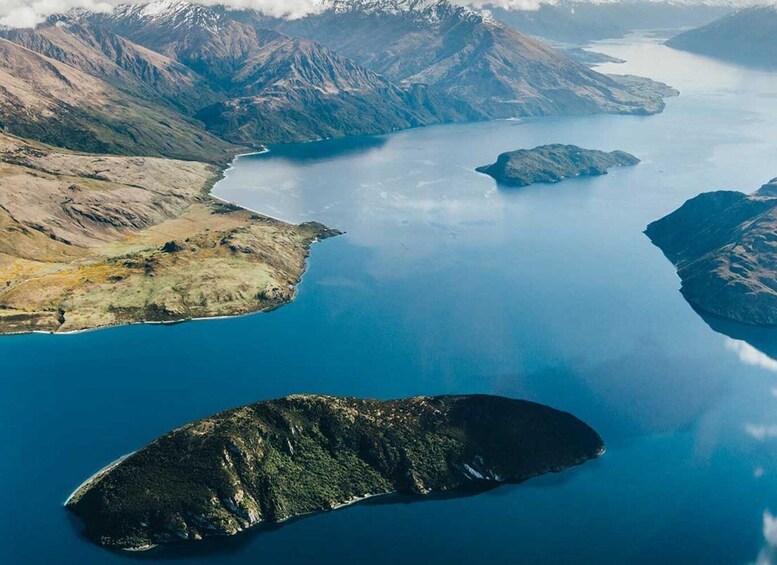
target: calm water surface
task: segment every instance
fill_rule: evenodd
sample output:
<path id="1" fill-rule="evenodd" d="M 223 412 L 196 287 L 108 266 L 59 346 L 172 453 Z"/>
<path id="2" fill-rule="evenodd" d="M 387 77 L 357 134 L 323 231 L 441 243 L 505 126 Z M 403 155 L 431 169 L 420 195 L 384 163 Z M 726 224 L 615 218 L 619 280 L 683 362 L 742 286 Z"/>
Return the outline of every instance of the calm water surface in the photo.
<path id="1" fill-rule="evenodd" d="M 184 563 L 571 563 L 748 563 L 771 552 L 763 536 L 765 511 L 777 511 L 777 360 L 777 333 L 703 319 L 681 298 L 674 269 L 641 233 L 645 226 L 700 192 L 723 187 L 750 191 L 777 174 L 777 75 L 744 70 L 670 50 L 643 38 L 601 43 L 595 48 L 630 62 L 606 67 L 607 72 L 638 73 L 668 82 L 682 91 L 662 115 L 650 117 L 599 116 L 432 127 L 380 137 L 273 148 L 269 154 L 241 158 L 216 189 L 216 195 L 291 221 L 318 220 L 347 231 L 347 235 L 316 245 L 296 302 L 269 314 L 168 326 L 135 326 L 68 336 L 25 336 L 0 339 L 0 488 L 4 509 L 0 519 L 0 562 L 101 564 L 144 560 Z M 598 429 L 609 446 L 603 458 L 573 471 L 476 496 L 443 500 L 372 502 L 229 540 L 139 556 L 110 553 L 81 539 L 77 523 L 60 506 L 72 489 L 98 468 L 178 425 L 229 407 L 300 391 L 387 398 L 423 394 L 486 392 L 527 398 L 571 411 Z M 493 161 L 499 152 L 551 142 L 630 151 L 644 162 L 603 177 L 506 191 L 472 168 Z"/>

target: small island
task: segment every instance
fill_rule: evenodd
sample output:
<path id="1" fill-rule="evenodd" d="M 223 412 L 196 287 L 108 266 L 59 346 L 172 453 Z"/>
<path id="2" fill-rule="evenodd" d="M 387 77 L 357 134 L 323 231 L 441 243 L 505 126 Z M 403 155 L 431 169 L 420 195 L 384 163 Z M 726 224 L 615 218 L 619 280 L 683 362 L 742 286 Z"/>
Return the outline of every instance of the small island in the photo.
<path id="1" fill-rule="evenodd" d="M 583 176 L 594 176 L 607 174 L 608 168 L 635 165 L 640 162 L 634 155 L 621 151 L 607 152 L 582 148 L 574 145 L 552 144 L 535 147 L 529 150 L 524 149 L 500 154 L 494 164 L 476 168 L 477 171 L 493 177 L 499 184 L 522 187 L 537 183 L 556 183 L 568 178 Z"/>
<path id="2" fill-rule="evenodd" d="M 734 191 L 719 191 L 702 194 L 689 200 L 674 212 L 648 226 L 645 233 L 675 266 L 682 282 L 681 291 L 686 300 L 698 311 L 742 323 L 754 325 L 777 325 L 777 178 L 750 195 Z"/>
<path id="3" fill-rule="evenodd" d="M 262 523 L 277 523 L 310 513 L 335 509 L 369 497 L 393 493 L 417 495 L 457 489 L 484 490 L 506 483 L 519 483 L 540 474 L 559 472 L 603 454 L 604 442 L 594 430 L 572 415 L 536 403 L 488 395 L 425 397 L 385 401 L 313 395 L 297 395 L 236 408 L 192 423 L 168 433 L 138 451 L 115 462 L 84 482 L 66 502 L 66 506 L 84 521 L 86 537 L 103 546 L 128 550 L 148 549 L 160 544 L 232 535 Z"/>

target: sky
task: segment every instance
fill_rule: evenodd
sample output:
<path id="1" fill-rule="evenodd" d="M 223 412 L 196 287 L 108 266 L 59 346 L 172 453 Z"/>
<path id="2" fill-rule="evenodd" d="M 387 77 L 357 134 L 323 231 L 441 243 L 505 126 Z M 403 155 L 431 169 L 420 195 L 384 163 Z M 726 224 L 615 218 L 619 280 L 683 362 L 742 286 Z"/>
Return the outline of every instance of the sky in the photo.
<path id="1" fill-rule="evenodd" d="M 0 0 L 0 25 L 10 27 L 33 27 L 51 15 L 64 13 L 73 8 L 84 8 L 89 10 L 107 12 L 118 3 L 147 3 L 147 0 Z M 220 4 L 238 8 L 254 8 L 273 16 L 284 17 L 301 17 L 321 10 L 324 0 L 190 0 L 204 5 Z M 536 9 L 541 2 L 552 3 L 558 0 L 452 0 L 478 8 L 497 6 L 516 9 Z M 679 0 L 688 3 L 719 3 L 750 2 L 750 0 Z M 590 0 L 597 2 L 618 0 Z M 754 4 L 758 0 L 752 0 Z"/>

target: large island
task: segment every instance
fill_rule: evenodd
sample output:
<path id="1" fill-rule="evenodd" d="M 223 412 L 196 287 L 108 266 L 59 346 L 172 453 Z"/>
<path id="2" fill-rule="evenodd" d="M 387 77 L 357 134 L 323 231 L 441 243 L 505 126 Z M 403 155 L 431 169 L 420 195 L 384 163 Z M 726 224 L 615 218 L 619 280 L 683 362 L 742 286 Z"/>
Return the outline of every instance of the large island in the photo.
<path id="1" fill-rule="evenodd" d="M 628 153 L 621 151 L 607 152 L 582 148 L 574 145 L 551 144 L 536 147 L 528 150 L 523 149 L 500 154 L 494 164 L 476 168 L 477 171 L 491 176 L 501 184 L 522 187 L 537 183 L 556 183 L 564 179 L 582 176 L 594 176 L 607 174 L 609 168 L 620 166 L 636 165 L 640 160 Z"/>
<path id="2" fill-rule="evenodd" d="M 292 299 L 312 242 L 339 233 L 316 223 L 292 225 L 216 200 L 207 193 L 222 173 L 218 167 L 205 163 L 158 158 L 91 155 L 54 148 L 0 133 L 0 334 L 36 331 L 65 332 L 145 321 L 175 321 L 195 318 L 242 314 L 276 307 Z"/>
<path id="3" fill-rule="evenodd" d="M 604 442 L 593 429 L 572 415 L 530 402 L 485 395 L 422 397 L 391 401 L 366 400 L 315 395 L 297 395 L 236 408 L 195 422 L 168 433 L 137 452 L 100 471 L 78 488 L 65 505 L 83 520 L 87 537 L 103 546 L 124 549 L 147 549 L 159 544 L 231 535 L 261 523 L 275 523 L 314 512 L 334 509 L 368 497 L 391 493 L 418 495 L 461 488 L 488 489 L 504 483 L 518 483 L 541 474 L 561 471 L 603 454 Z"/>
<path id="4" fill-rule="evenodd" d="M 688 201 L 676 211 L 648 226 L 645 233 L 676 267 L 682 282 L 681 292 L 691 305 L 698 310 L 724 318 L 754 325 L 777 325 L 777 178 L 750 195 L 732 191 L 719 191 L 702 194 Z"/>

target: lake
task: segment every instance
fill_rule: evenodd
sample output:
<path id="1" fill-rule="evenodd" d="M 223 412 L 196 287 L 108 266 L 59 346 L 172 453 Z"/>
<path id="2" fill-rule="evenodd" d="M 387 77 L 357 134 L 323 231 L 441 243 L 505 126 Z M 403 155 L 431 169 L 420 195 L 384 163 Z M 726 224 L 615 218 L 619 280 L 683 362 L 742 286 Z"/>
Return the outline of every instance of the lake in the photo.
<path id="1" fill-rule="evenodd" d="M 746 70 L 665 48 L 648 36 L 597 43 L 593 48 L 629 62 L 601 67 L 608 72 L 643 74 L 677 87 L 681 92 L 658 117 L 586 116 L 439 126 L 380 136 L 270 148 L 270 153 L 239 158 L 215 189 L 217 196 L 289 221 L 317 220 L 348 233 L 315 245 L 296 301 L 272 313 L 167 326 L 132 326 L 65 336 L 31 335 L 0 338 L 0 464 L 2 501 L 0 562 L 106 564 L 136 560 L 177 563 L 571 563 L 748 563 L 773 551 L 764 538 L 765 511 L 777 512 L 777 360 L 777 331 L 702 319 L 682 298 L 674 268 L 642 233 L 646 225 L 700 192 L 726 187 L 751 192 L 777 174 L 777 74 Z M 424 394 L 485 392 L 526 398 L 572 412 L 598 430 L 607 443 L 606 455 L 577 469 L 474 496 L 413 501 L 403 498 L 378 499 L 227 540 L 138 555 L 113 553 L 94 546 L 79 535 L 79 523 L 61 507 L 70 492 L 97 469 L 175 427 L 229 407 L 299 392 L 390 398 Z M 544 143 L 572 143 L 590 148 L 626 150 L 643 161 L 605 176 L 506 190 L 472 169 L 493 161 L 500 152 Z"/>

